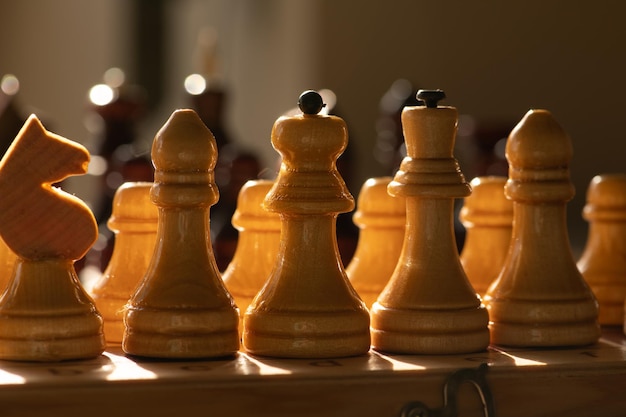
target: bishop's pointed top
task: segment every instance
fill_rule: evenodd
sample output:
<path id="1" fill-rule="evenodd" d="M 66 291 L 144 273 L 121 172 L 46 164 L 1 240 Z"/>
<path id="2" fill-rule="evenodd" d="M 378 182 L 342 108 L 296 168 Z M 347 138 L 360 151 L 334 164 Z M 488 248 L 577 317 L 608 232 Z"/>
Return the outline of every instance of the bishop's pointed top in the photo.
<path id="1" fill-rule="evenodd" d="M 217 150 L 215 138 L 212 133 L 206 126 L 195 111 L 190 109 L 179 109 L 174 112 L 156 135 L 152 147 L 152 159 L 157 171 L 207 171 L 214 168 L 217 158 Z"/>

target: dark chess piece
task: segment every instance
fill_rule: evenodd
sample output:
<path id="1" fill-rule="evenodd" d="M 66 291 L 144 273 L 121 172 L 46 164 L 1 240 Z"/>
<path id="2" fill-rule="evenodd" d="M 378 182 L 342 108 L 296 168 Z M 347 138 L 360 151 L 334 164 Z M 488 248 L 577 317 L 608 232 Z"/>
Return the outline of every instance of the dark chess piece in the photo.
<path id="1" fill-rule="evenodd" d="M 128 182 L 153 182 L 153 169 L 147 150 L 143 150 L 136 133 L 137 124 L 144 114 L 145 108 L 145 93 L 141 87 L 127 83 L 123 70 L 117 68 L 111 68 L 104 73 L 104 83 L 95 85 L 89 90 L 88 103 L 87 126 L 93 136 L 95 144 L 91 150 L 93 161 L 101 164 L 100 174 L 95 174 L 101 191 L 95 204 L 94 212 L 99 225 L 99 241 L 90 251 L 83 262 L 87 266 L 92 266 L 102 272 L 110 260 L 114 244 L 114 234 L 107 228 L 106 223 L 111 216 L 114 195 L 121 185 Z"/>
<path id="2" fill-rule="evenodd" d="M 252 152 L 241 147 L 233 138 L 224 119 L 229 93 L 220 73 L 217 49 L 217 33 L 212 27 L 206 27 L 199 33 L 195 54 L 195 64 L 196 72 L 187 77 L 184 84 L 190 106 L 214 135 L 217 144 L 218 158 L 215 170 L 215 180 L 220 192 L 220 199 L 211 209 L 211 230 L 216 261 L 220 271 L 224 271 L 232 259 L 237 245 L 238 233 L 231 223 L 231 219 L 236 209 L 238 193 L 245 183 L 249 180 L 257 179 L 261 169 L 258 157 Z"/>

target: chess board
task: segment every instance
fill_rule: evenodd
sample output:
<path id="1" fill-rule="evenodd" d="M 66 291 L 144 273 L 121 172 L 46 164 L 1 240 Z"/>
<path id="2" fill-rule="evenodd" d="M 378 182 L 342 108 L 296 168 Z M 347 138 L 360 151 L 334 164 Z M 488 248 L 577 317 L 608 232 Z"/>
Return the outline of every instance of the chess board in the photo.
<path id="1" fill-rule="evenodd" d="M 473 354 L 432 356 L 383 355 L 372 351 L 363 356 L 324 360 L 294 360 L 254 357 L 240 352 L 234 358 L 196 361 L 164 361 L 135 359 L 124 355 L 119 347 L 110 346 L 102 356 L 92 360 L 37 364 L 5 361 L 0 363 L 0 402 L 3 416 L 63 415 L 68 416 L 169 416 L 173 415 L 250 416 L 399 416 L 404 405 L 417 400 L 434 410 L 443 407 L 443 384 L 455 371 L 487 364 L 486 378 L 494 403 L 497 416 L 621 416 L 626 412 L 626 398 L 623 393 L 626 376 L 626 338 L 616 329 L 605 331 L 599 343 L 587 347 L 567 349 L 503 349 L 490 347 L 487 351 Z M 457 402 L 462 415 L 484 415 L 480 399 L 472 384 L 465 384 L 458 393 Z"/>

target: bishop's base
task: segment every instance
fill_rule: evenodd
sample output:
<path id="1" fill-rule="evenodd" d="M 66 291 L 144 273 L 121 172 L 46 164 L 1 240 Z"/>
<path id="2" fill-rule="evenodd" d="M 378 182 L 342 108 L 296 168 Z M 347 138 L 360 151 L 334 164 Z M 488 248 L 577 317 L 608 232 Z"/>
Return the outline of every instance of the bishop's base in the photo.
<path id="1" fill-rule="evenodd" d="M 597 304 L 592 298 L 565 300 L 535 300 L 503 299 L 486 297 L 489 306 L 491 320 L 490 327 L 492 344 L 513 347 L 562 347 L 583 346 L 595 343 L 599 339 L 601 332 L 597 319 Z"/>

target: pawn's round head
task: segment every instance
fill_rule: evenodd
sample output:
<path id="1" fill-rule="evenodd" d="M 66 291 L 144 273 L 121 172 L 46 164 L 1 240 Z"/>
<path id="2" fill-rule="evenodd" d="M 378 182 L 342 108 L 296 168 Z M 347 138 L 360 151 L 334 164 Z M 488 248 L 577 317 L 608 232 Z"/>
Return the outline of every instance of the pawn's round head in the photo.
<path id="1" fill-rule="evenodd" d="M 623 211 L 626 207 L 626 174 L 620 173 L 614 173 L 612 174 L 604 174 L 595 176 L 591 181 L 587 193 L 587 201 L 588 205 L 601 209 L 610 209 Z"/>

